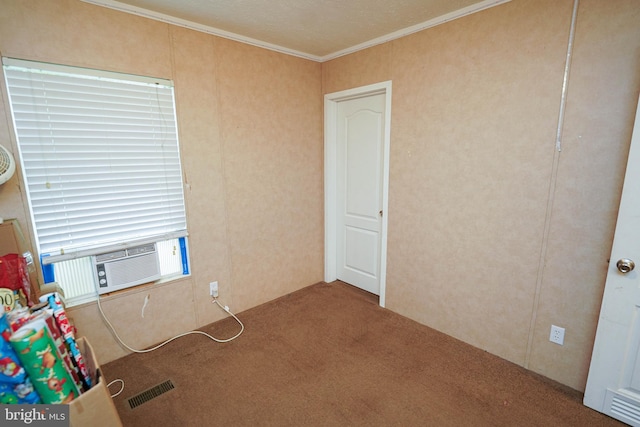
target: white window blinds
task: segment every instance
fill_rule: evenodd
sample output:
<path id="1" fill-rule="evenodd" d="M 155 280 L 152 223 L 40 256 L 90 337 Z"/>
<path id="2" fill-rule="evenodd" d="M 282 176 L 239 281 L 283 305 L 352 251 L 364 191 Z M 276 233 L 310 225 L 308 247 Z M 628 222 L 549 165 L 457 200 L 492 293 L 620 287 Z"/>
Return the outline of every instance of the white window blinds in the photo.
<path id="1" fill-rule="evenodd" d="M 23 170 L 40 253 L 52 255 L 52 262 L 60 254 L 96 252 L 106 246 L 144 240 L 159 240 L 187 235 L 181 170 L 172 85 L 168 82 L 141 77 L 3 58 L 3 63 Z"/>

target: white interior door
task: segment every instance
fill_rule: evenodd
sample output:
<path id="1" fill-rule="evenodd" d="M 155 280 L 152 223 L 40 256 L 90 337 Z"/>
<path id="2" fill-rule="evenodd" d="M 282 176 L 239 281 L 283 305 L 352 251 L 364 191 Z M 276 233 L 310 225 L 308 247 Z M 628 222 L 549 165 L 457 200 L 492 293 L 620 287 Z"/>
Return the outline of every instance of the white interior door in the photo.
<path id="1" fill-rule="evenodd" d="M 637 111 L 629 156 L 604 294 L 584 399 L 585 405 L 631 425 L 640 426 L 640 229 L 640 107 Z"/>
<path id="2" fill-rule="evenodd" d="M 384 214 L 382 206 L 382 181 L 385 114 L 385 94 L 376 94 L 369 96 L 347 100 L 338 103 L 337 114 L 337 234 L 337 278 L 377 295 L 380 291 L 380 254 L 382 218 Z"/>
<path id="3" fill-rule="evenodd" d="M 380 305 L 384 307 L 385 299 L 387 206 L 388 200 L 388 186 L 390 127 L 391 81 L 371 85 L 325 95 L 325 281 L 341 280 L 380 296 Z"/>

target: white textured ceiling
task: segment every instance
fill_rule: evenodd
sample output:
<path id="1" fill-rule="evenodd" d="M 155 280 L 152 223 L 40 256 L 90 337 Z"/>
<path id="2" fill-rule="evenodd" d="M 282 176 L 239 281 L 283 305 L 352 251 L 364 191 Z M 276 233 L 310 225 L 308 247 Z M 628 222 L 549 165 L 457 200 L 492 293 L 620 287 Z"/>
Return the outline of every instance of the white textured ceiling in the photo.
<path id="1" fill-rule="evenodd" d="M 510 0 L 117 0 L 83 0 L 87 2 L 157 19 L 300 56 L 322 61 L 429 27 Z"/>

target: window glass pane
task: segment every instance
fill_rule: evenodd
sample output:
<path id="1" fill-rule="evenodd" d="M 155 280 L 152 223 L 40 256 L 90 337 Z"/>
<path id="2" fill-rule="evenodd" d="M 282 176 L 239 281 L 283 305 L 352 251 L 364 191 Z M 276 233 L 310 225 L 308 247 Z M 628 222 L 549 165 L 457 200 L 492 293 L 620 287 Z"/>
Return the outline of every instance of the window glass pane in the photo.
<path id="1" fill-rule="evenodd" d="M 59 262 L 54 264 L 54 270 L 55 280 L 64 291 L 68 306 L 89 300 L 95 299 L 96 292 L 92 258 L 90 257 L 81 258 Z"/>
<path id="2" fill-rule="evenodd" d="M 156 244 L 160 265 L 161 276 L 164 276 L 182 273 L 182 262 L 180 248 L 178 238 L 160 242 Z"/>

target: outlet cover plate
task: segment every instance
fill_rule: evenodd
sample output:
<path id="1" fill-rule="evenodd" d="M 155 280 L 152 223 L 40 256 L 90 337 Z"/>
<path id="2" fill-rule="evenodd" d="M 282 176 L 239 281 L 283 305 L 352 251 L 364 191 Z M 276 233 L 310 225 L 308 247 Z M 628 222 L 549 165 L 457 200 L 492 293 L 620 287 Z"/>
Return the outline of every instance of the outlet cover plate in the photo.
<path id="1" fill-rule="evenodd" d="M 560 327 L 552 324 L 549 339 L 552 342 L 557 344 L 562 345 L 564 344 L 564 340 L 565 328 Z"/>
<path id="2" fill-rule="evenodd" d="M 218 282 L 216 281 L 212 281 L 214 282 L 210 282 L 210 295 L 215 298 L 218 297 Z"/>

